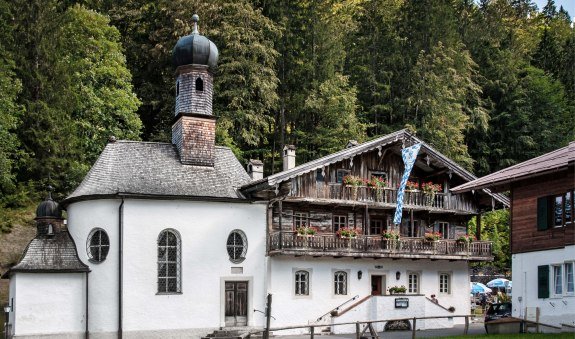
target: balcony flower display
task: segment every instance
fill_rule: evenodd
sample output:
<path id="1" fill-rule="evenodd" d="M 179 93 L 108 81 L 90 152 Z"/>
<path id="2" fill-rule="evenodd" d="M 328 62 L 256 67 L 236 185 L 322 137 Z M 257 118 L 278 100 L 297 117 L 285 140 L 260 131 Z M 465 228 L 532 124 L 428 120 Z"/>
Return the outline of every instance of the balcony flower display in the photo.
<path id="1" fill-rule="evenodd" d="M 439 240 L 442 236 L 443 235 L 439 232 L 426 232 L 424 235 L 424 239 L 427 241 L 435 241 Z"/>
<path id="2" fill-rule="evenodd" d="M 456 241 L 461 244 L 468 244 L 474 241 L 476 241 L 476 237 L 472 235 L 466 234 L 467 235 L 460 236 Z"/>
<path id="3" fill-rule="evenodd" d="M 401 286 L 392 286 L 388 288 L 389 293 L 392 294 L 404 294 L 406 291 L 407 290 L 405 286 L 403 285 Z"/>
<path id="4" fill-rule="evenodd" d="M 303 226 L 296 228 L 296 235 L 300 236 L 304 236 L 313 235 L 317 234 L 318 229 L 315 227 L 308 227 Z"/>
<path id="5" fill-rule="evenodd" d="M 361 177 L 350 175 L 345 175 L 343 179 L 343 184 L 347 187 L 351 187 L 352 199 L 355 200 L 357 199 L 358 189 L 364 182 Z"/>
<path id="6" fill-rule="evenodd" d="M 361 234 L 361 229 L 358 227 L 342 227 L 335 233 L 337 234 L 339 238 L 346 239 L 356 238 L 357 236 Z"/>
<path id="7" fill-rule="evenodd" d="M 399 240 L 400 238 L 400 233 L 397 231 L 384 231 L 382 234 L 382 238 L 386 239 L 387 240 Z"/>
<path id="8" fill-rule="evenodd" d="M 370 180 L 365 180 L 365 185 L 370 188 L 376 191 L 375 192 L 376 201 L 382 201 L 383 195 L 383 189 L 388 186 L 388 184 L 383 178 L 375 176 L 372 176 Z"/>
<path id="9" fill-rule="evenodd" d="M 422 183 L 421 188 L 424 194 L 426 206 L 432 206 L 434 201 L 435 195 L 438 192 L 442 190 L 442 186 L 439 184 L 433 184 L 432 182 L 428 182 L 426 183 Z"/>
<path id="10" fill-rule="evenodd" d="M 418 190 L 419 188 L 419 184 L 417 182 L 411 181 L 408 180 L 406 183 L 406 190 Z"/>

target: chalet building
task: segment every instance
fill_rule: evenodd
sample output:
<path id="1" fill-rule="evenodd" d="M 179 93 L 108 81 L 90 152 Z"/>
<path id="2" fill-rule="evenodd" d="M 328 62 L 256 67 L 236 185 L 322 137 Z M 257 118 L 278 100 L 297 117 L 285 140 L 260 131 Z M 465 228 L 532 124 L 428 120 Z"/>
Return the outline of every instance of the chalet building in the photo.
<path id="1" fill-rule="evenodd" d="M 574 207 L 573 203 L 575 183 L 575 142 L 571 142 L 568 146 L 502 170 L 454 188 L 452 192 L 459 194 L 473 190 L 490 188 L 493 192 L 510 192 L 511 202 L 511 240 L 513 296 L 513 316 L 523 318 L 537 319 L 542 323 L 554 325 L 572 331 L 575 324 L 575 291 L 574 287 L 575 239 Z M 541 330 L 549 329 L 541 326 Z"/>
<path id="2" fill-rule="evenodd" d="M 468 263 L 492 260 L 491 242 L 457 240 L 468 235 L 467 221 L 485 209 L 507 204 L 507 198 L 483 189 L 454 195 L 449 188 L 475 180 L 474 176 L 404 129 L 359 145 L 352 143 L 340 152 L 297 166 L 297 148 L 288 145 L 284 150 L 284 171 L 264 178 L 262 161 L 250 161 L 247 173 L 228 147 L 215 146 L 215 118 L 212 111 L 213 75 L 219 50 L 195 29 L 191 35 L 181 38 L 173 51 L 176 70 L 176 100 L 172 143 L 110 141 L 79 187 L 60 205 L 48 198 L 37 211 L 38 234 L 26 250 L 20 263 L 3 275 L 10 280 L 9 334 L 14 337 L 50 337 L 135 338 L 202 337 L 219 328 L 247 331 L 265 327 L 264 311 L 266 295 L 273 294 L 271 327 L 316 323 L 327 326 L 338 322 L 426 316 L 447 316 L 438 320 L 417 321 L 418 329 L 448 327 L 464 319 L 446 317 L 470 312 Z M 398 188 L 404 167 L 400 155 L 403 147 L 421 144 L 404 198 L 402 220 L 396 226 L 392 221 L 398 198 Z M 355 328 L 333 327 L 334 332 L 352 332 Z M 437 295 L 438 303 L 430 301 L 431 294 Z M 66 223 L 62 216 L 62 208 L 68 213 Z"/>

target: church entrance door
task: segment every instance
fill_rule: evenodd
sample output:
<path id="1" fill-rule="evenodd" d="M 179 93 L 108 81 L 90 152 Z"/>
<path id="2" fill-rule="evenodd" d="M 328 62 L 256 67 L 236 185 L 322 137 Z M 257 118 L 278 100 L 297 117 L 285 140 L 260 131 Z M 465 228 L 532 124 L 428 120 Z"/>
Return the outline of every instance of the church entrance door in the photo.
<path id="1" fill-rule="evenodd" d="M 247 313 L 248 291 L 248 281 L 225 281 L 225 326 L 247 326 Z"/>

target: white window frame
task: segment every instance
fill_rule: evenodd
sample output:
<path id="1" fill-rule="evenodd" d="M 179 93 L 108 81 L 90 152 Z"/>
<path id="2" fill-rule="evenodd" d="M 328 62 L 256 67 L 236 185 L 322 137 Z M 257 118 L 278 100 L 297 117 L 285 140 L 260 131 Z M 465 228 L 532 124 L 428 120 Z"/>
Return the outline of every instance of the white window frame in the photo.
<path id="1" fill-rule="evenodd" d="M 292 273 L 294 283 L 294 287 L 292 290 L 294 294 L 295 297 L 302 298 L 310 297 L 311 295 L 311 274 L 312 270 L 307 268 L 306 269 L 300 268 L 294 268 L 293 271 L 293 275 Z M 304 292 L 306 293 L 298 293 L 298 283 L 301 283 L 301 281 L 298 281 L 298 274 L 301 274 L 304 273 L 306 277 L 305 286 L 306 290 Z"/>
<path id="2" fill-rule="evenodd" d="M 339 229 L 343 227 L 347 227 L 349 222 L 348 217 L 347 215 L 339 214 L 334 214 L 332 217 L 332 225 L 333 231 L 334 233 L 338 231 Z M 342 216 L 344 221 L 342 226 L 341 221 L 341 220 Z M 336 218 L 338 219 L 337 224 L 338 225 L 336 228 Z"/>
<path id="3" fill-rule="evenodd" d="M 237 264 L 241 263 L 245 260 L 247 252 L 248 246 L 247 235 L 241 229 L 235 229 L 231 231 L 226 239 L 226 250 L 228 254 L 229 259 L 232 263 Z M 234 236 L 234 242 L 230 243 L 230 239 L 234 234 L 240 237 L 241 241 L 241 245 L 236 241 L 237 237 Z M 236 251 L 234 250 L 237 248 L 241 248 L 241 252 L 237 258 L 235 255 Z"/>
<path id="4" fill-rule="evenodd" d="M 452 289 L 451 288 L 452 284 L 451 282 L 452 278 L 452 274 L 449 272 L 439 272 L 439 294 L 451 294 Z"/>
<path id="5" fill-rule="evenodd" d="M 450 223 L 448 222 L 442 221 L 438 221 L 438 233 L 439 231 L 442 235 L 442 239 L 449 239 L 450 227 Z M 447 232 L 443 232 L 442 227 L 445 226 Z"/>
<path id="6" fill-rule="evenodd" d="M 294 230 L 295 230 L 300 227 L 309 227 L 309 212 L 294 211 L 293 214 L 293 220 Z"/>
<path id="7" fill-rule="evenodd" d="M 565 262 L 564 264 L 564 268 L 563 273 L 564 279 L 563 290 L 565 295 L 575 295 L 575 262 L 571 261 L 572 262 Z M 572 290 L 570 291 L 568 290 L 569 284 L 569 276 L 571 279 L 570 283 L 571 281 Z M 570 271 L 568 272 L 567 266 L 568 267 L 570 267 Z"/>
<path id="8" fill-rule="evenodd" d="M 410 271 L 412 272 L 407 272 L 407 293 L 412 294 L 420 294 L 421 277 L 421 273 L 420 272 L 416 272 Z M 415 277 L 414 281 L 412 281 L 412 277 Z"/>
<path id="9" fill-rule="evenodd" d="M 111 247 L 110 239 L 106 231 L 102 228 L 97 227 L 92 229 L 88 236 L 86 245 L 86 249 L 89 261 L 96 264 L 99 264 L 105 261 Z M 95 234 L 99 234 L 99 240 L 97 244 L 92 244 L 92 239 L 97 235 Z M 95 254 L 93 250 L 97 251 Z M 102 240 L 106 239 L 106 241 Z"/>
<path id="10" fill-rule="evenodd" d="M 563 294 L 563 265 L 561 264 L 554 264 L 552 265 L 551 266 L 551 280 L 552 278 L 551 285 L 551 291 L 553 296 L 562 296 Z"/>
<path id="11" fill-rule="evenodd" d="M 336 296 L 347 296 L 349 292 L 349 271 L 345 270 L 334 270 L 332 275 L 333 279 L 333 294 Z"/>

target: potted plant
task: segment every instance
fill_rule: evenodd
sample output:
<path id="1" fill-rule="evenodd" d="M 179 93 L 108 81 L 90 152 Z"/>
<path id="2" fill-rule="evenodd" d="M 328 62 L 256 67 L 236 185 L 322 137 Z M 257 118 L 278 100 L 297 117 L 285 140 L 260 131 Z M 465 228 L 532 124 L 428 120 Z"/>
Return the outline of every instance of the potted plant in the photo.
<path id="1" fill-rule="evenodd" d="M 396 294 L 405 294 L 406 290 L 407 290 L 405 286 L 403 285 L 401 286 L 392 286 L 388 288 L 388 290 L 391 295 Z"/>
<path id="2" fill-rule="evenodd" d="M 442 190 L 442 186 L 439 184 L 433 184 L 432 182 L 422 183 L 421 188 L 425 196 L 426 205 L 428 206 L 432 206 L 433 204 L 436 193 Z"/>
<path id="3" fill-rule="evenodd" d="M 411 181 L 408 180 L 406 183 L 406 190 L 415 191 L 419 189 L 419 186 L 417 182 Z"/>
<path id="4" fill-rule="evenodd" d="M 456 241 L 457 243 L 462 244 L 468 244 L 476 240 L 475 236 L 467 234 L 464 235 L 459 237 Z"/>
<path id="5" fill-rule="evenodd" d="M 424 235 L 424 239 L 427 241 L 433 242 L 434 241 L 438 241 L 442 236 L 443 235 L 439 232 L 426 232 Z"/>
<path id="6" fill-rule="evenodd" d="M 382 238 L 386 239 L 387 240 L 399 240 L 400 238 L 400 233 L 397 231 L 384 231 L 382 234 Z"/>
<path id="7" fill-rule="evenodd" d="M 361 234 L 361 229 L 358 227 L 342 227 L 335 233 L 337 234 L 339 238 L 346 239 L 356 238 L 357 236 Z"/>
<path id="8" fill-rule="evenodd" d="M 384 188 L 387 186 L 387 183 L 383 178 L 375 176 L 372 176 L 370 180 L 366 180 L 365 182 L 366 186 L 376 191 L 375 192 L 376 201 L 382 201 L 383 193 Z"/>
<path id="9" fill-rule="evenodd" d="M 350 187 L 351 189 L 352 195 L 352 199 L 355 200 L 357 199 L 358 188 L 363 184 L 363 180 L 360 177 L 351 175 L 345 175 L 343 179 L 343 183 L 346 187 Z"/>
<path id="10" fill-rule="evenodd" d="M 296 228 L 296 234 L 299 236 L 312 236 L 316 234 L 317 234 L 318 229 L 315 227 L 299 226 L 301 227 Z"/>

